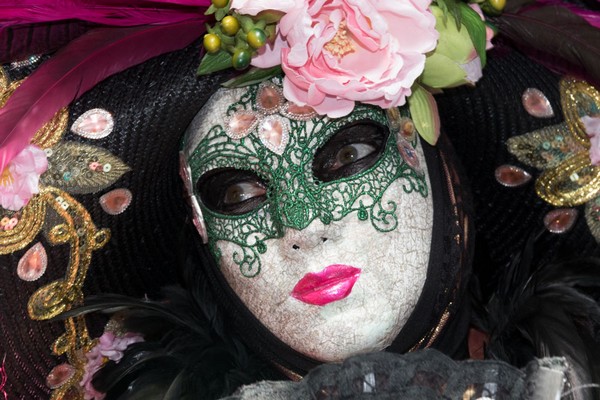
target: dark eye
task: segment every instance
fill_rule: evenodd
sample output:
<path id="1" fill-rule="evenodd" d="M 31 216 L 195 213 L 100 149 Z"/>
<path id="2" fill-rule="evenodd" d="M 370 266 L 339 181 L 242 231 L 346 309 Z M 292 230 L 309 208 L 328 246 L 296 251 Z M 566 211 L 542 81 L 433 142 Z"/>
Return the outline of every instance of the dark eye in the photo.
<path id="1" fill-rule="evenodd" d="M 266 199 L 266 185 L 263 180 L 254 173 L 249 171 L 228 168 L 208 172 L 199 179 L 197 185 L 197 189 L 203 204 L 211 210 L 222 214 L 231 215 L 239 215 L 247 213 L 259 207 Z"/>
<path id="2" fill-rule="evenodd" d="M 333 136 L 316 152 L 313 163 L 313 172 L 316 178 L 323 182 L 328 182 L 334 180 L 351 176 L 366 170 L 375 164 L 380 158 L 386 143 L 388 135 L 388 128 L 371 120 L 361 120 L 343 127 Z"/>

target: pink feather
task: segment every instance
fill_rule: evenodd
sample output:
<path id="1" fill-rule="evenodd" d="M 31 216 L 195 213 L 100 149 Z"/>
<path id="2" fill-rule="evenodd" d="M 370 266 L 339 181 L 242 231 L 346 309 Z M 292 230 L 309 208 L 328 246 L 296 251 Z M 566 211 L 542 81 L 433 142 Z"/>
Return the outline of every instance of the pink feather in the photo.
<path id="1" fill-rule="evenodd" d="M 36 132 L 61 108 L 66 106 L 107 77 L 161 54 L 183 48 L 199 37 L 204 31 L 203 16 L 199 15 L 197 19 L 168 25 L 150 26 L 127 28 L 99 28 L 89 31 L 73 41 L 42 65 L 27 79 L 19 87 L 0 110 L 0 172 L 28 144 Z"/>

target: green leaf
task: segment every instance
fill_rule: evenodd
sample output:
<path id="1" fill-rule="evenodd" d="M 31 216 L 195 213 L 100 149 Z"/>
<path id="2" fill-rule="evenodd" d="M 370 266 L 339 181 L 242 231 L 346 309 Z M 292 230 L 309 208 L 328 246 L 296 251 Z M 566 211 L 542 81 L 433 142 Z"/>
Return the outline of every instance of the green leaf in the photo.
<path id="1" fill-rule="evenodd" d="M 444 15 L 444 24 L 448 23 L 447 22 L 448 15 L 452 16 L 454 19 L 458 30 L 462 29 L 461 28 L 461 14 L 459 6 L 462 4 L 459 0 L 437 0 L 437 4 L 439 8 L 443 11 Z"/>
<path id="2" fill-rule="evenodd" d="M 225 88 L 233 88 L 242 87 L 254 84 L 259 83 L 273 77 L 281 74 L 282 72 L 281 66 L 276 66 L 274 67 L 265 69 L 261 68 L 253 67 L 249 71 L 222 84 Z"/>
<path id="3" fill-rule="evenodd" d="M 111 185 L 130 169 L 125 163 L 105 149 L 77 142 L 67 141 L 60 142 L 52 148 L 53 152 L 49 159 L 50 168 L 42 175 L 41 180 L 44 185 L 56 187 L 72 194 L 84 194 L 97 192 Z M 100 166 L 93 172 L 89 167 L 91 162 L 97 162 Z"/>
<path id="4" fill-rule="evenodd" d="M 211 15 L 215 13 L 218 10 L 212 3 L 209 8 L 205 11 L 204 15 Z"/>
<path id="5" fill-rule="evenodd" d="M 215 17 L 217 21 L 221 21 L 228 13 L 226 12 L 228 11 L 223 8 L 219 9 L 218 9 L 215 14 Z"/>
<path id="6" fill-rule="evenodd" d="M 467 5 L 463 3 L 460 4 L 460 9 L 462 17 L 462 23 L 466 28 L 476 51 L 481 61 L 482 69 L 486 63 L 486 25 L 477 12 Z"/>
<path id="7" fill-rule="evenodd" d="M 227 51 L 221 50 L 218 52 L 213 54 L 207 53 L 202 59 L 197 72 L 198 75 L 205 75 L 232 67 L 232 57 Z"/>
<path id="8" fill-rule="evenodd" d="M 440 132 L 440 122 L 438 110 L 436 102 L 432 94 L 418 84 L 414 84 L 412 88 L 412 95 L 408 99 L 408 104 L 412 119 L 418 132 L 425 141 L 432 145 L 435 145 L 438 139 Z"/>

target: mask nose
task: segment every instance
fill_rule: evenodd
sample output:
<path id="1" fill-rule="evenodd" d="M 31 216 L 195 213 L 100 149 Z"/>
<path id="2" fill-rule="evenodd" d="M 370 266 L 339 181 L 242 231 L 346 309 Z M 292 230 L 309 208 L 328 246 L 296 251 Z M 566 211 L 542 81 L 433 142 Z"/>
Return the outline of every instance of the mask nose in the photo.
<path id="1" fill-rule="evenodd" d="M 304 250 L 310 250 L 329 241 L 336 240 L 339 236 L 340 228 L 333 224 L 326 225 L 318 219 L 314 219 L 308 226 L 300 230 L 292 228 L 288 228 L 284 236 L 284 246 L 287 252 L 295 253 Z"/>

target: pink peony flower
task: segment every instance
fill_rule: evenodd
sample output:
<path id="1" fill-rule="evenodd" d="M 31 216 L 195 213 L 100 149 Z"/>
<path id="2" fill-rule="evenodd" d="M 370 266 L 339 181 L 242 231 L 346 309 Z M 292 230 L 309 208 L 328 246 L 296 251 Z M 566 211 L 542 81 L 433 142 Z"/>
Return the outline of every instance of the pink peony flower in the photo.
<path id="1" fill-rule="evenodd" d="M 278 24 L 278 36 L 274 44 L 265 47 L 251 63 L 256 66 L 265 67 L 281 64 L 285 73 L 284 84 L 284 95 L 288 100 L 300 105 L 310 105 L 320 114 L 326 114 L 331 117 L 340 117 L 351 113 L 356 101 L 388 108 L 404 104 L 414 82 L 423 71 L 426 53 L 435 48 L 438 34 L 435 28 L 435 17 L 427 10 L 431 0 L 407 0 L 385 1 L 363 0 L 310 0 L 288 10 Z"/>
<path id="2" fill-rule="evenodd" d="M 596 166 L 600 165 L 600 117 L 592 117 L 585 115 L 587 116 L 581 117 L 581 120 L 584 125 L 587 134 L 590 138 L 591 145 L 590 150 L 590 160 L 592 165 Z"/>
<path id="3" fill-rule="evenodd" d="M 27 204 L 33 195 L 39 192 L 39 176 L 47 170 L 47 158 L 44 151 L 34 145 L 29 145 L 16 156 L 0 174 L 0 206 L 9 210 L 17 211 Z"/>
<path id="4" fill-rule="evenodd" d="M 106 332 L 98 339 L 98 344 L 85 354 L 87 361 L 84 370 L 84 375 L 80 384 L 84 389 L 84 400 L 104 400 L 105 394 L 97 391 L 92 384 L 92 380 L 96 372 L 109 360 L 118 362 L 122 359 L 124 351 L 131 344 L 144 341 L 141 335 L 131 333 L 127 333 L 121 336 L 118 336 L 111 332 Z"/>

